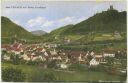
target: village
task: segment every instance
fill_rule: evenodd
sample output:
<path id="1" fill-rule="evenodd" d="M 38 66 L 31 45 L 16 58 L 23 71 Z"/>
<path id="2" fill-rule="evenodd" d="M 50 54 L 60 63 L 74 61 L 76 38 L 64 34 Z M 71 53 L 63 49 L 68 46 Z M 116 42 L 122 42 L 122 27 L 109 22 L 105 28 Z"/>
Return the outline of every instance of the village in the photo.
<path id="1" fill-rule="evenodd" d="M 27 45 L 17 42 L 15 42 L 11 45 L 2 45 L 2 61 L 12 61 L 12 56 L 14 57 L 18 56 L 19 59 L 25 61 L 25 63 L 31 62 L 35 62 L 35 61 L 40 63 L 44 63 L 45 64 L 41 65 L 42 67 L 47 68 L 47 62 L 51 62 L 51 63 L 55 62 L 55 65 L 54 63 L 53 67 L 57 67 L 59 69 L 68 69 L 69 66 L 73 64 L 83 64 L 88 66 L 86 67 L 95 67 L 101 64 L 107 64 L 106 56 L 107 57 L 112 58 L 116 58 L 118 60 L 122 57 L 126 58 L 126 54 L 125 51 L 123 52 L 120 51 L 114 52 L 111 51 L 107 52 L 96 53 L 96 52 L 92 50 L 93 51 L 75 51 L 67 50 L 59 49 L 61 50 L 56 49 L 58 45 L 56 44 L 50 44 L 46 43 L 42 44 L 31 44 Z M 113 63 L 119 64 L 121 64 L 117 61 Z M 126 72 L 125 70 L 124 72 Z M 123 69 L 124 71 L 124 68 Z"/>

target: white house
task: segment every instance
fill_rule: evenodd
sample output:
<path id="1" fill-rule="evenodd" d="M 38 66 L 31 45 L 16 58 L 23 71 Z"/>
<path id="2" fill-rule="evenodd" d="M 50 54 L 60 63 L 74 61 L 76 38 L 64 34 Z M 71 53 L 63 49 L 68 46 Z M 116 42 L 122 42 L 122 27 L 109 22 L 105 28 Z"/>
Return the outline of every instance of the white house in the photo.
<path id="1" fill-rule="evenodd" d="M 87 51 L 86 56 L 90 55 L 89 54 L 89 51 Z"/>
<path id="2" fill-rule="evenodd" d="M 80 54 L 79 58 L 78 56 L 78 61 L 84 61 L 82 58 L 82 54 Z"/>
<path id="3" fill-rule="evenodd" d="M 60 63 L 60 68 L 65 69 L 68 67 L 67 65 L 62 63 L 61 65 Z"/>
<path id="4" fill-rule="evenodd" d="M 39 57 L 42 61 L 46 61 L 46 58 L 45 57 L 39 56 Z"/>
<path id="5" fill-rule="evenodd" d="M 68 57 L 66 58 L 64 63 L 65 63 L 69 62 L 70 58 L 69 60 Z"/>
<path id="6" fill-rule="evenodd" d="M 44 55 L 47 56 L 48 56 L 48 54 L 45 50 Z"/>
<path id="7" fill-rule="evenodd" d="M 106 57 L 115 57 L 115 54 L 104 53 L 103 56 Z"/>
<path id="8" fill-rule="evenodd" d="M 93 51 L 89 54 L 92 56 L 94 56 L 95 53 Z"/>
<path id="9" fill-rule="evenodd" d="M 9 59 L 10 61 L 10 57 L 5 55 L 4 55 L 3 59 L 8 61 Z"/>
<path id="10" fill-rule="evenodd" d="M 40 58 L 37 56 L 33 57 L 32 56 L 32 61 L 34 61 Z"/>
<path id="11" fill-rule="evenodd" d="M 115 32 L 114 36 L 116 40 L 117 39 L 120 39 L 121 37 L 120 33 L 116 31 Z"/>
<path id="12" fill-rule="evenodd" d="M 89 62 L 90 66 L 95 66 L 99 65 L 99 62 L 95 60 L 97 59 L 93 58 L 90 62 L 90 64 Z"/>
<path id="13" fill-rule="evenodd" d="M 29 57 L 25 54 L 22 55 L 22 56 L 24 60 L 29 61 L 30 59 L 30 57 Z"/>
<path id="14" fill-rule="evenodd" d="M 44 50 L 43 48 L 41 52 L 46 52 L 45 48 Z"/>
<path id="15" fill-rule="evenodd" d="M 11 51 L 15 54 L 20 54 L 20 51 L 17 51 L 13 50 Z"/>
<path id="16" fill-rule="evenodd" d="M 57 55 L 57 53 L 55 49 L 53 50 L 55 51 L 50 51 L 51 55 Z"/>
<path id="17" fill-rule="evenodd" d="M 57 58 L 58 60 L 62 60 L 62 59 L 59 55 Z"/>

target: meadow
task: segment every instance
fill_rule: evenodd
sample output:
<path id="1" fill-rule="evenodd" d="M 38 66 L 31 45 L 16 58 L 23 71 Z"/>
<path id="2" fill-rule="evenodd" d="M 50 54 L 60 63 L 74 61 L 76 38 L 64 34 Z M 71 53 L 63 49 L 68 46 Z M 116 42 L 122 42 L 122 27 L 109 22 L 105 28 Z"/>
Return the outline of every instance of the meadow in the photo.
<path id="1" fill-rule="evenodd" d="M 105 72 L 101 71 L 95 71 L 87 70 L 86 67 L 84 71 L 72 71 L 66 70 L 50 69 L 51 68 L 44 69 L 43 67 L 39 66 L 21 65 L 23 64 L 18 65 L 14 65 L 10 63 L 2 63 L 2 68 L 11 67 L 22 69 L 22 70 L 26 75 L 26 80 L 24 81 L 31 82 L 40 82 L 44 81 L 44 77 L 46 77 L 46 75 L 44 74 L 49 73 L 49 75 L 53 75 L 55 79 L 52 79 L 52 81 L 62 81 L 66 82 L 77 81 L 75 82 L 84 81 L 92 81 L 90 82 L 95 81 L 117 81 L 119 82 L 125 80 L 125 77 L 122 77 L 118 75 L 111 75 Z"/>

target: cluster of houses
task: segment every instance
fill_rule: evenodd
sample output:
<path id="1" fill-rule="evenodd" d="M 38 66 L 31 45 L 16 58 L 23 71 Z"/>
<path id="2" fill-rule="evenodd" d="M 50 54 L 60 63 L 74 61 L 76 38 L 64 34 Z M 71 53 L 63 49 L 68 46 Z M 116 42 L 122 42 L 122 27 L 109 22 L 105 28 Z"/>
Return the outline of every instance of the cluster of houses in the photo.
<path id="1" fill-rule="evenodd" d="M 16 55 L 14 56 L 19 55 L 19 57 L 26 61 L 34 61 L 38 60 L 43 61 L 50 61 L 55 60 L 59 62 L 57 65 L 61 65 L 59 66 L 64 69 L 68 67 L 69 64 L 77 63 L 84 64 L 89 63 L 90 66 L 96 66 L 100 64 L 101 63 L 105 63 L 105 57 L 115 57 L 115 54 L 113 53 L 104 53 L 106 52 L 99 54 L 97 54 L 92 51 L 91 52 L 87 51 L 88 52 L 78 51 L 70 51 L 58 50 L 54 49 L 58 46 L 57 45 L 51 44 L 38 44 L 24 45 L 20 43 L 15 42 L 14 44 L 10 45 L 2 45 L 2 51 L 6 51 L 7 53 L 3 55 L 2 55 L 4 60 L 10 60 L 10 56 L 8 54 L 14 53 L 12 54 Z M 88 60 L 88 56 L 91 56 L 92 57 L 90 61 Z"/>

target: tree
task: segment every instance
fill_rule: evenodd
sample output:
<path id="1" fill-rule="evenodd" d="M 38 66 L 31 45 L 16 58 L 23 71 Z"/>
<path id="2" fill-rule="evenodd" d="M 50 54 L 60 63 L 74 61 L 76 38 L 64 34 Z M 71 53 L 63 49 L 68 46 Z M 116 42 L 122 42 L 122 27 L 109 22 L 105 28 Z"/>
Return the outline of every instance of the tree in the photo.
<path id="1" fill-rule="evenodd" d="M 107 63 L 107 65 L 113 65 L 114 63 L 114 58 L 108 57 L 105 58 L 105 59 Z"/>
<path id="2" fill-rule="evenodd" d="M 57 60 L 53 60 L 49 62 L 48 63 L 48 67 L 51 68 L 56 68 Z"/>
<path id="3" fill-rule="evenodd" d="M 3 49 L 1 57 L 3 62 L 4 59 L 4 56 L 7 55 L 7 51 L 5 50 L 4 50 Z"/>
<path id="4" fill-rule="evenodd" d="M 21 82 L 25 81 L 25 77 L 26 77 L 25 73 L 24 72 L 23 73 L 21 69 L 13 68 L 14 67 L 10 67 L 8 68 L 2 69 L 2 80 L 8 82 Z"/>
<path id="5" fill-rule="evenodd" d="M 116 65 L 113 63 L 115 62 L 114 58 L 109 57 L 105 57 L 107 58 L 105 59 L 107 63 L 106 62 L 107 69 L 106 69 L 108 73 L 112 74 L 116 74 Z"/>
<path id="6" fill-rule="evenodd" d="M 121 67 L 125 69 L 127 68 L 127 60 L 123 59 L 120 59 Z"/>
<path id="7" fill-rule="evenodd" d="M 55 75 L 51 72 L 47 72 L 45 73 L 44 74 L 44 78 L 42 78 L 46 81 L 55 81 L 56 79 Z"/>
<path id="8" fill-rule="evenodd" d="M 42 71 L 44 72 L 38 71 L 40 72 L 36 72 L 33 76 L 32 74 L 32 80 L 30 81 L 35 82 L 44 82 L 53 81 L 57 81 L 59 77 L 54 74 L 53 72 L 49 71 Z"/>
<path id="9" fill-rule="evenodd" d="M 21 60 L 19 57 L 19 55 L 11 54 L 11 57 L 12 63 L 16 65 L 20 64 L 20 60 Z"/>

